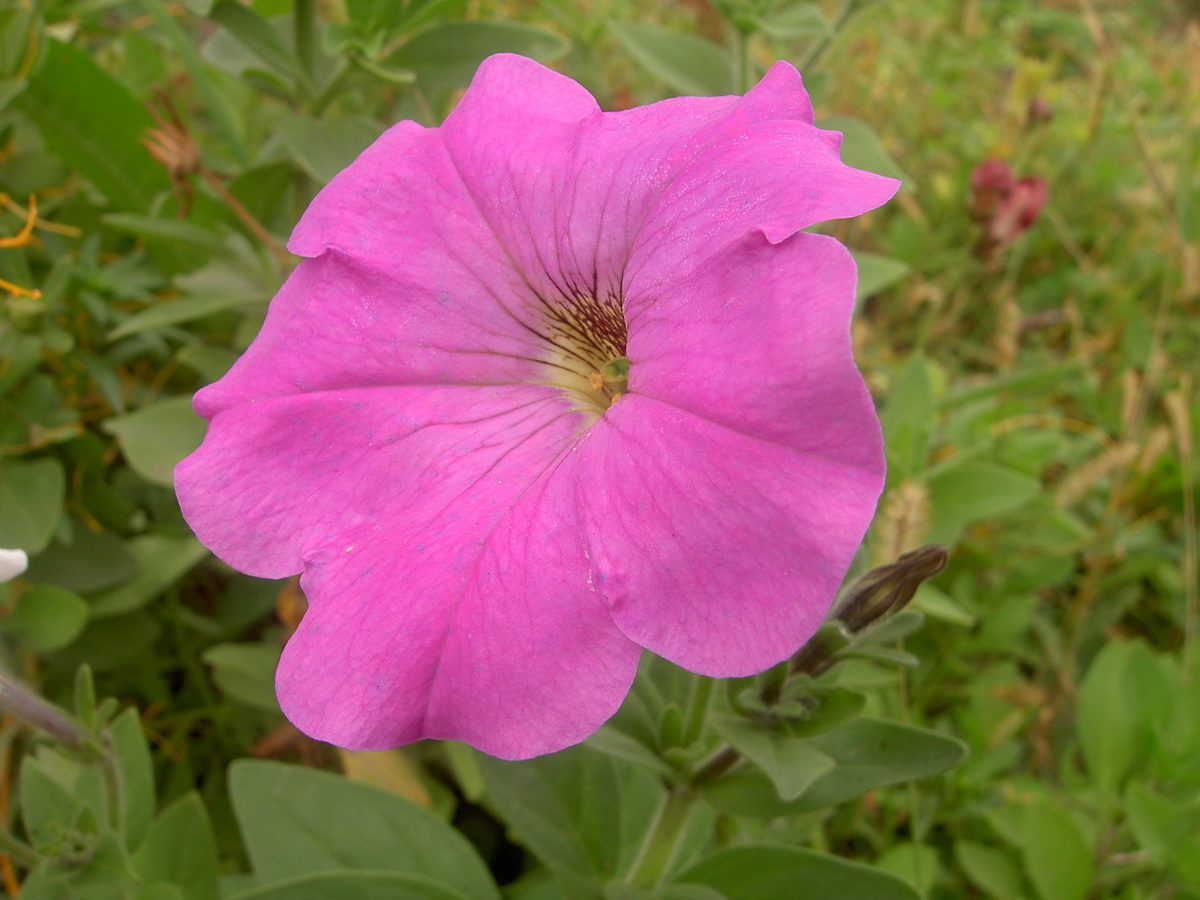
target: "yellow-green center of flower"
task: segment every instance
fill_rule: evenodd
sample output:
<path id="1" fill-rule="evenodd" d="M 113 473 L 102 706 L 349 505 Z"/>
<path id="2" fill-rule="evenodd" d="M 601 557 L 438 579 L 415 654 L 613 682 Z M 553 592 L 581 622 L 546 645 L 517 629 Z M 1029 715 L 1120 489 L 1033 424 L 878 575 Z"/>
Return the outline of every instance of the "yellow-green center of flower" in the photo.
<path id="1" fill-rule="evenodd" d="M 620 299 L 615 294 L 599 298 L 583 293 L 567 298 L 542 301 L 546 312 L 544 332 L 540 334 L 548 350 L 545 371 L 547 382 L 562 389 L 580 411 L 599 416 L 627 391 L 630 363 L 626 355 L 627 328 Z"/>

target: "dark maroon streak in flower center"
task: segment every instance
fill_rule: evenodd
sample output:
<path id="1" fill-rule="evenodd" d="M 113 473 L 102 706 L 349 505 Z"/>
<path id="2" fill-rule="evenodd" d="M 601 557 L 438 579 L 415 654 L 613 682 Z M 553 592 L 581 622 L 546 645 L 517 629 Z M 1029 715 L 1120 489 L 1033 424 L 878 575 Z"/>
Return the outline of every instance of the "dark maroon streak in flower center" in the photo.
<path id="1" fill-rule="evenodd" d="M 547 381 L 565 391 L 579 410 L 599 416 L 625 391 L 628 373 L 626 350 L 628 330 L 620 297 L 612 292 L 599 298 L 582 292 L 568 297 L 552 299 L 538 297 L 546 315 L 544 333 L 548 346 Z"/>

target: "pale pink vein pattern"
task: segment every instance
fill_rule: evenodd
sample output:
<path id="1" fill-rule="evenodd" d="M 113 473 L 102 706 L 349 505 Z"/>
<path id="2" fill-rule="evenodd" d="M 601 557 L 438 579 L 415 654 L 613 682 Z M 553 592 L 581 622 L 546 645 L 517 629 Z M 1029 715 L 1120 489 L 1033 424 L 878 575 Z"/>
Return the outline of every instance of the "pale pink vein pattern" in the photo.
<path id="1" fill-rule="evenodd" d="M 258 338 L 224 378 L 196 394 L 196 410 L 211 422 L 203 446 L 176 468 L 176 489 L 188 524 L 215 554 L 242 572 L 275 578 L 299 573 L 311 606 L 284 651 L 276 682 L 283 711 L 307 734 L 353 749 L 379 749 L 425 738 L 456 738 L 505 759 L 535 756 L 582 741 L 616 711 L 631 684 L 643 647 L 706 676 L 743 676 L 793 655 L 818 627 L 870 520 L 884 479 L 881 438 L 873 405 L 852 360 L 849 335 L 856 271 L 847 251 L 830 237 L 798 232 L 815 222 L 860 214 L 887 201 L 897 183 L 841 164 L 838 135 L 818 130 L 796 70 L 781 62 L 745 97 L 679 98 L 619 113 L 603 113 L 581 86 L 520 56 L 490 57 L 442 128 L 396 124 L 317 196 L 288 244 L 303 259 L 273 302 Z M 628 383 L 590 407 L 573 388 L 613 355 L 616 341 L 629 361 Z M 603 354 L 587 309 L 610 309 Z"/>

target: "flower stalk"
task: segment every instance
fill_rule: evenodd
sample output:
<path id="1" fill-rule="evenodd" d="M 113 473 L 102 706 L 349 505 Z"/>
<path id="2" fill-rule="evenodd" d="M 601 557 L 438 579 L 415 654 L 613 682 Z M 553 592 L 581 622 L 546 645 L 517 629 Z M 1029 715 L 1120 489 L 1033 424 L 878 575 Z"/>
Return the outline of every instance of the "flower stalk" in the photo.
<path id="1" fill-rule="evenodd" d="M 649 830 L 629 875 L 629 883 L 651 890 L 659 884 L 677 858 L 682 841 L 695 810 L 700 793 L 690 785 L 677 785 L 670 790 L 660 808 L 653 825 Z"/>
<path id="2" fill-rule="evenodd" d="M 693 685 L 686 712 L 682 734 L 682 747 L 689 747 L 701 737 L 704 724 L 710 704 L 714 683 L 712 678 L 701 676 L 696 676 Z"/>
<path id="3" fill-rule="evenodd" d="M 317 20 L 315 0 L 294 0 L 293 18 L 295 49 L 303 77 L 298 87 L 307 94 L 310 85 L 315 84 L 317 33 Z"/>
<path id="4" fill-rule="evenodd" d="M 16 718 L 45 732 L 71 748 L 78 749 L 83 746 L 88 735 L 83 729 L 42 698 L 38 696 L 5 672 L 0 669 L 0 709 L 11 714 Z"/>
<path id="5" fill-rule="evenodd" d="M 27 868 L 33 868 L 40 860 L 38 853 L 31 847 L 13 835 L 5 829 L 0 826 L 0 852 L 10 857 L 19 864 Z"/>

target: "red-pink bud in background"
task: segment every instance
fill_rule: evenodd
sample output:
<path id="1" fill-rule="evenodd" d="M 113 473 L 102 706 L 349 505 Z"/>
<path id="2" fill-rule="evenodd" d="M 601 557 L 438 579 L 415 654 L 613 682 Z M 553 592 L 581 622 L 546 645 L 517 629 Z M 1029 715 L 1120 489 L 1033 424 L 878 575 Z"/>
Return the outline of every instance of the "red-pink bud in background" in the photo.
<path id="1" fill-rule="evenodd" d="M 970 182 L 971 186 L 970 215 L 975 222 L 987 223 L 976 252 L 983 256 L 990 256 L 1012 242 L 1032 226 L 1047 201 L 1048 189 L 1044 179 L 1032 175 L 1016 179 L 1008 163 L 997 159 L 987 159 L 972 171 Z"/>
<path id="2" fill-rule="evenodd" d="M 980 222 L 987 221 L 994 213 L 1001 202 L 1012 191 L 1016 178 L 1007 162 L 997 159 L 987 159 L 976 167 L 971 174 L 971 214 L 974 221 Z"/>
<path id="3" fill-rule="evenodd" d="M 1046 203 L 1048 191 L 1044 179 L 1030 176 L 1018 180 L 1011 191 L 1000 203 L 987 227 L 987 240 L 997 245 L 1004 245 L 1010 243 L 1022 233 L 1030 228 Z"/>

